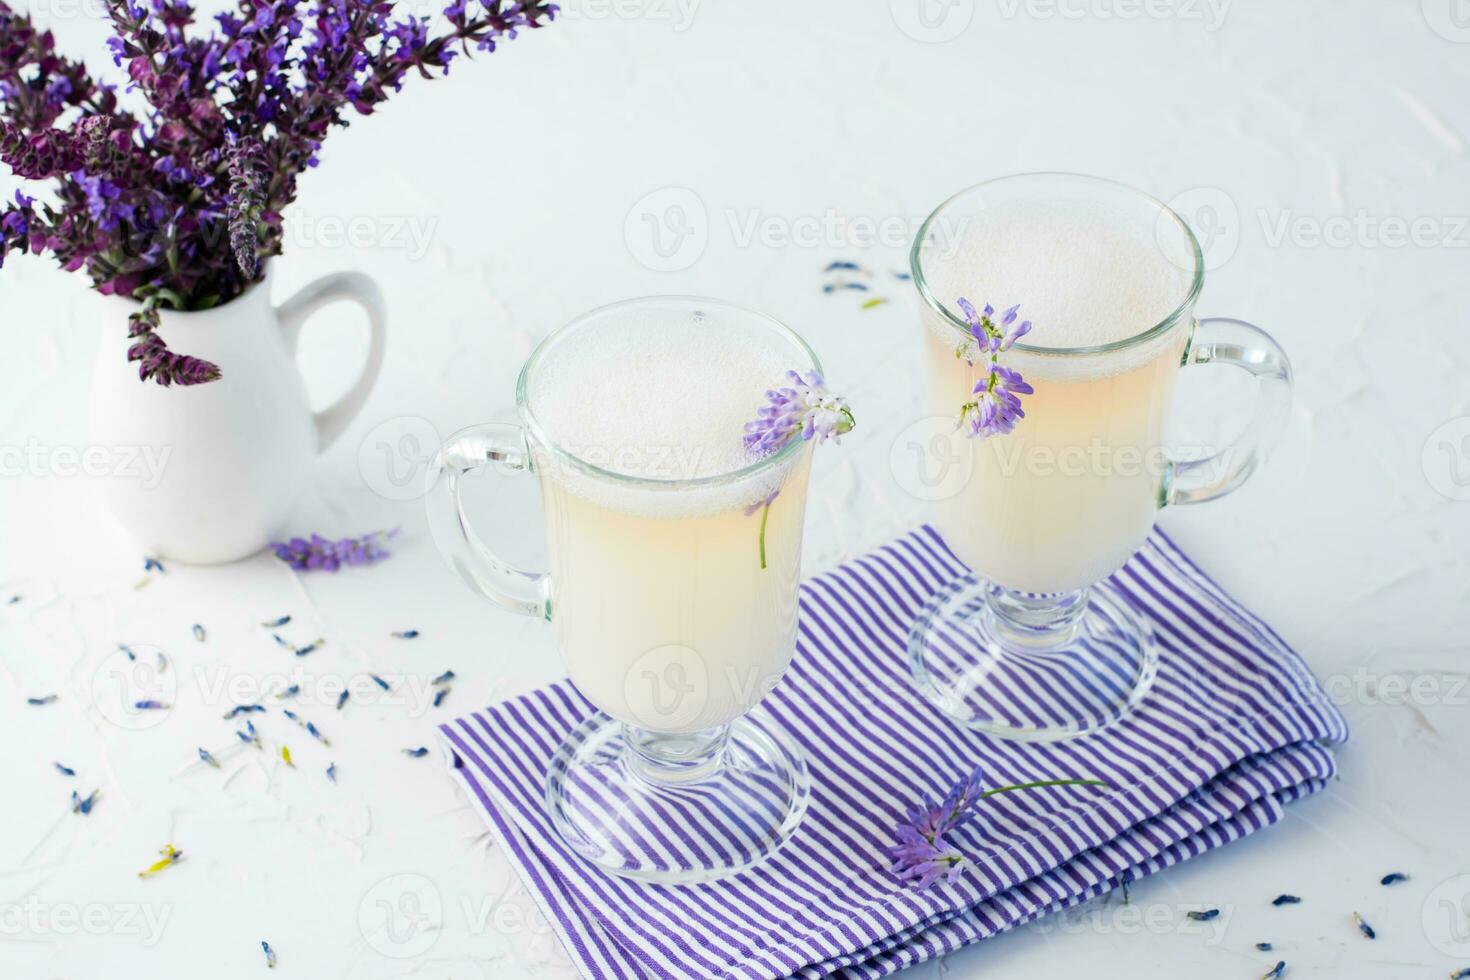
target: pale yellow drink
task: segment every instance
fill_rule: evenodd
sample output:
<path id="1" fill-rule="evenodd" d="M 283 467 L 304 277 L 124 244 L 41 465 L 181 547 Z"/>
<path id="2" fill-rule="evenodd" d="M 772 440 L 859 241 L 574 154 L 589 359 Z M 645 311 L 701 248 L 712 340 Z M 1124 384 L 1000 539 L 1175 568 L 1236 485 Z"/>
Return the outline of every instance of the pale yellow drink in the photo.
<path id="1" fill-rule="evenodd" d="M 551 619 L 569 678 L 599 708 L 618 720 L 655 732 L 688 732 L 723 726 L 750 711 L 782 676 L 794 651 L 800 550 L 812 444 L 794 446 L 773 463 L 751 455 L 743 445 L 744 427 L 763 404 L 766 389 L 781 386 L 786 369 L 809 370 L 808 353 L 767 330 L 745 329 L 732 317 L 691 329 L 686 313 L 639 310 L 627 320 L 612 319 L 546 359 L 528 394 L 528 405 L 543 428 L 536 442 L 548 542 Z"/>
<path id="2" fill-rule="evenodd" d="M 1164 329 L 1156 339 L 1085 357 L 1048 355 L 1044 349 L 1102 348 L 1133 338 L 1165 320 L 1187 298 L 1189 281 L 1185 265 L 1171 261 L 1141 229 L 1121 228 L 1088 210 L 1064 218 L 1045 206 L 1010 207 L 1001 206 L 974 219 L 950 254 L 933 253 L 926 261 L 925 278 L 935 298 L 953 311 L 960 296 L 1001 309 L 1016 304 L 1034 326 L 1018 348 L 1003 352 L 1000 363 L 1019 372 L 1036 391 L 1021 398 L 1025 415 L 1011 434 L 974 439 L 957 432 L 948 442 L 957 459 L 935 509 L 938 529 L 960 558 L 985 579 L 1026 593 L 1060 593 L 1084 588 L 1116 570 L 1142 544 L 1156 516 L 1168 465 L 1163 446 L 1165 420 L 1188 332 Z M 989 360 L 978 356 L 973 365 L 955 354 L 968 335 L 926 303 L 922 315 L 928 375 L 927 401 L 933 415 L 956 418 Z"/>
<path id="3" fill-rule="evenodd" d="M 727 486 L 701 500 L 698 491 L 665 501 L 658 492 L 627 492 L 625 499 L 579 495 L 576 482 L 559 479 L 554 469 L 542 475 L 552 589 L 552 619 L 568 675 L 583 693 L 616 719 L 657 731 L 689 731 L 723 725 L 748 712 L 784 673 L 795 647 L 797 590 L 804 509 L 810 459 L 808 446 L 779 474 L 780 482 L 762 480 L 740 495 Z M 762 501 L 773 484 L 781 489 L 766 515 L 759 509 L 747 514 L 747 505 Z M 765 567 L 761 566 L 760 528 L 764 516 Z"/>
<path id="4" fill-rule="evenodd" d="M 1148 356 L 1132 360 L 1116 373 L 1093 376 L 1072 374 L 1040 357 L 1009 352 L 1003 363 L 1021 372 L 1036 392 L 1023 398 L 1025 417 L 1012 434 L 974 440 L 957 433 L 949 443 L 960 456 L 953 493 L 937 501 L 936 526 L 959 557 L 985 578 L 1025 592 L 1054 593 L 1084 588 L 1116 570 L 1143 541 L 1155 519 L 1166 458 L 1161 447 L 1164 423 L 1184 337 L 1172 336 Z M 936 415 L 957 416 L 981 369 L 954 355 L 961 335 L 943 323 L 925 330 L 929 409 Z"/>

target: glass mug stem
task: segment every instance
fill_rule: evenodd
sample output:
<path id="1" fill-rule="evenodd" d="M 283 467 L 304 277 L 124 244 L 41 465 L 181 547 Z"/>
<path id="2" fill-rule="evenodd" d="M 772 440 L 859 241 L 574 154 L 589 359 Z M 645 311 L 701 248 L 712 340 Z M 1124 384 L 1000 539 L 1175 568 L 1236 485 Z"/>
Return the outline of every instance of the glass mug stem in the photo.
<path id="1" fill-rule="evenodd" d="M 655 732 L 624 724 L 623 735 L 628 751 L 628 767 L 640 778 L 656 784 L 680 784 L 705 780 L 725 764 L 725 756 L 731 733 L 730 725 L 688 733 L 672 734 Z"/>
<path id="2" fill-rule="evenodd" d="M 1006 641 L 1022 648 L 1050 648 L 1068 643 L 1075 637 L 1087 610 L 1089 589 L 1085 588 L 1069 592 L 1037 595 L 1007 588 L 991 583 L 985 594 L 985 603 L 982 614 L 990 618 L 995 632 Z"/>

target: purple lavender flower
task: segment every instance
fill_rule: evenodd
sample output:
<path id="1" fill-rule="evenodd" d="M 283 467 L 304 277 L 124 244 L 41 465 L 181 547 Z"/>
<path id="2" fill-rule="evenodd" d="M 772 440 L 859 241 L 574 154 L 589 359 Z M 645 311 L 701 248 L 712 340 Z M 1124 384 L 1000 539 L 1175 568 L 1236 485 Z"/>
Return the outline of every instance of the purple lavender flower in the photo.
<path id="1" fill-rule="evenodd" d="M 336 571 L 343 565 L 367 565 L 386 557 L 391 553 L 382 545 L 398 533 L 397 529 L 386 531 L 377 531 L 355 538 L 351 537 L 333 541 L 314 533 L 309 539 L 297 537 L 285 542 L 274 542 L 271 546 L 276 556 L 298 570 L 319 570 Z"/>
<path id="2" fill-rule="evenodd" d="M 496 43 L 554 20 L 558 8 L 544 0 L 478 0 L 452 3 L 444 18 L 391 19 L 395 5 L 374 0 L 332 0 L 311 5 L 298 0 L 239 0 L 201 25 L 189 0 L 106 0 L 113 35 L 105 44 L 115 66 L 126 72 L 129 100 L 124 106 L 114 85 L 96 81 L 84 64 L 57 53 L 54 38 L 0 0 L 0 159 L 20 178 L 53 181 L 56 201 L 36 208 L 24 195 L 0 204 L 0 266 L 10 252 L 50 253 L 66 271 L 84 271 L 99 292 L 151 304 L 135 318 L 130 360 L 140 362 L 140 378 L 163 385 L 205 383 L 221 376 L 214 364 L 171 353 L 157 334 L 157 303 L 178 310 L 207 310 L 237 298 L 258 275 L 261 262 L 283 251 L 282 212 L 296 197 L 299 175 L 316 164 L 325 135 L 390 98 L 410 76 L 440 77 L 457 54 L 494 50 Z"/>
<path id="3" fill-rule="evenodd" d="M 127 360 L 139 362 L 139 376 L 141 380 L 152 380 L 165 387 L 175 384 L 186 386 L 210 382 L 222 376 L 219 367 L 213 363 L 196 357 L 174 353 L 154 331 L 158 324 L 157 310 L 150 304 L 130 318 L 130 334 L 138 340 L 128 348 Z"/>
<path id="4" fill-rule="evenodd" d="M 961 825 L 972 816 L 979 801 L 998 794 L 1025 789 L 1066 786 L 1107 786 L 1103 781 L 1074 779 L 1040 781 L 982 790 L 981 772 L 977 769 L 954 784 L 942 801 L 936 804 L 926 797 L 920 805 L 910 809 L 905 818 L 895 829 L 895 845 L 886 850 L 894 862 L 891 871 L 902 881 L 925 889 L 941 878 L 954 882 L 964 870 L 965 856 L 947 841 L 946 835 Z"/>
<path id="5" fill-rule="evenodd" d="M 855 418 L 843 399 L 829 391 L 820 375 L 813 371 L 803 375 L 795 371 L 787 371 L 790 386 L 769 390 L 765 394 L 768 403 L 760 408 L 755 419 L 745 425 L 745 445 L 753 454 L 764 455 L 777 450 L 791 442 L 799 435 L 801 439 L 823 441 L 829 437 L 839 437 L 853 429 Z"/>
<path id="6" fill-rule="evenodd" d="M 979 769 L 956 783 L 940 803 L 935 804 L 926 798 L 921 804 L 910 809 L 904 822 L 895 829 L 896 846 L 888 850 L 895 863 L 892 870 L 901 880 L 913 882 L 920 888 L 927 888 L 941 877 L 953 882 L 963 870 L 963 855 L 946 842 L 944 835 L 958 826 L 968 817 L 975 802 L 981 797 L 981 775 Z"/>
<path id="7" fill-rule="evenodd" d="M 745 507 L 743 512 L 745 516 L 749 517 L 770 507 L 780 492 L 779 488 L 772 492 L 763 499 L 755 502 Z"/>
<path id="8" fill-rule="evenodd" d="M 1019 306 L 1014 306 L 1005 311 L 997 324 L 994 309 L 989 303 L 979 312 L 968 300 L 962 297 L 956 301 L 967 322 L 975 345 L 973 351 L 968 344 L 956 352 L 973 364 L 976 354 L 989 356 L 988 370 L 976 383 L 972 392 L 975 397 L 961 406 L 958 425 L 968 427 L 968 435 L 987 437 L 1011 433 L 1024 415 L 1019 396 L 1034 394 L 1034 388 L 1017 372 L 999 364 L 999 354 L 1008 350 L 1032 329 L 1030 320 L 1017 323 Z"/>

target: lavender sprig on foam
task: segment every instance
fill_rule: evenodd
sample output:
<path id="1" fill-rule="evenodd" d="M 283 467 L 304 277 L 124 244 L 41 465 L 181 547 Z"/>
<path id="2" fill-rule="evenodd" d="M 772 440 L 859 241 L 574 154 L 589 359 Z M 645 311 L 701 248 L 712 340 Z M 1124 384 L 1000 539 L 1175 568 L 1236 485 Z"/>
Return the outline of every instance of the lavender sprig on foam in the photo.
<path id="1" fill-rule="evenodd" d="M 758 410 L 757 417 L 745 425 L 745 446 L 752 454 L 765 455 L 777 451 L 797 439 L 824 441 L 830 437 L 838 439 L 855 428 L 855 419 L 844 399 L 830 392 L 821 376 L 814 371 L 801 374 L 791 369 L 786 376 L 791 382 L 790 386 L 768 390 L 765 394 L 767 403 Z M 744 512 L 746 516 L 761 514 L 758 542 L 759 568 L 767 569 L 766 532 L 771 506 L 779 494 L 778 488 L 762 500 L 749 505 Z"/>
<path id="2" fill-rule="evenodd" d="M 1106 786 L 1105 781 L 1074 779 L 1040 781 L 982 790 L 981 773 L 978 769 L 957 782 L 937 805 L 926 797 L 921 804 L 910 809 L 904 821 L 895 828 L 896 844 L 887 851 L 895 862 L 891 870 L 903 881 L 921 888 L 928 888 L 942 877 L 951 882 L 957 879 L 965 866 L 965 856 L 947 841 L 945 835 L 966 822 L 973 814 L 980 800 L 1003 793 L 1026 789 L 1067 786 Z"/>
<path id="3" fill-rule="evenodd" d="M 746 424 L 744 441 L 747 449 L 757 455 L 765 455 L 780 449 L 797 438 L 822 441 L 830 437 L 839 437 L 855 428 L 855 419 L 844 399 L 830 392 L 821 376 L 813 371 L 803 375 L 795 371 L 788 371 L 786 377 L 791 382 L 788 386 L 769 390 L 764 394 L 768 402 L 758 410 L 757 418 Z"/>
<path id="4" fill-rule="evenodd" d="M 972 392 L 975 397 L 960 408 L 959 423 L 961 427 L 968 426 L 968 435 L 986 437 L 1011 433 L 1024 414 L 1019 396 L 1034 394 L 1034 389 L 1015 371 L 999 364 L 999 354 L 1007 351 L 1032 328 L 1030 320 L 1017 323 L 1019 306 L 1014 306 L 1005 311 L 997 324 L 994 308 L 988 304 L 979 312 L 962 296 L 957 303 L 969 327 L 975 346 L 966 345 L 956 352 L 974 364 L 976 354 L 989 359 L 987 371 L 976 383 Z"/>

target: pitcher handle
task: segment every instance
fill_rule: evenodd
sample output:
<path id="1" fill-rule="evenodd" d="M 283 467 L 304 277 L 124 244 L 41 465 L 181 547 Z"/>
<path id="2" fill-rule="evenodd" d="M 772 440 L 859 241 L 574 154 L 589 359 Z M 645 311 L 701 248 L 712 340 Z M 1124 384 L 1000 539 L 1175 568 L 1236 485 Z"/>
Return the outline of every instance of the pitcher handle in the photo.
<path id="1" fill-rule="evenodd" d="M 502 559 L 481 541 L 466 517 L 460 496 L 464 479 L 494 465 L 501 476 L 530 474 L 530 458 L 522 428 L 514 424 L 488 423 L 463 428 L 449 437 L 434 455 L 427 474 L 426 505 L 429 525 L 442 557 L 471 588 L 508 610 L 550 620 L 550 579 L 546 573 L 521 570 Z"/>
<path id="2" fill-rule="evenodd" d="M 334 302 L 349 301 L 361 307 L 367 316 L 369 328 L 369 349 L 362 371 L 350 389 L 330 406 L 314 415 L 318 434 L 318 452 L 324 452 L 343 432 L 365 404 L 381 372 L 386 342 L 386 305 L 377 283 L 361 272 L 344 271 L 327 275 L 308 284 L 278 308 L 277 315 L 289 349 L 294 357 L 302 327 L 314 312 Z"/>

